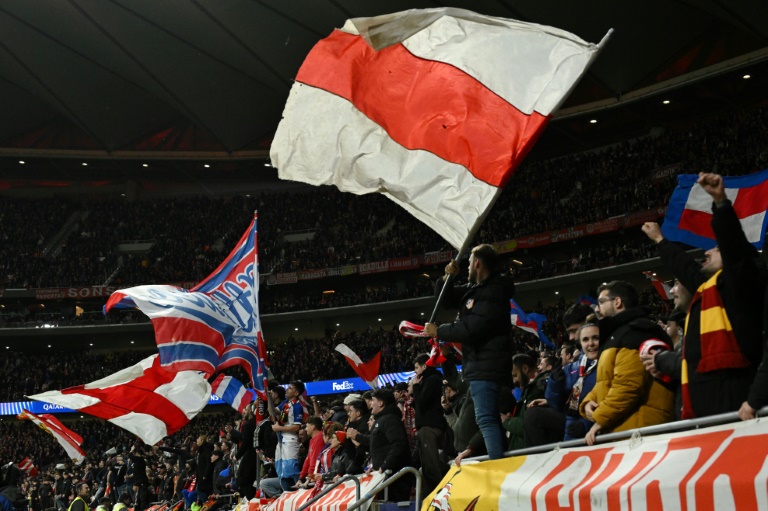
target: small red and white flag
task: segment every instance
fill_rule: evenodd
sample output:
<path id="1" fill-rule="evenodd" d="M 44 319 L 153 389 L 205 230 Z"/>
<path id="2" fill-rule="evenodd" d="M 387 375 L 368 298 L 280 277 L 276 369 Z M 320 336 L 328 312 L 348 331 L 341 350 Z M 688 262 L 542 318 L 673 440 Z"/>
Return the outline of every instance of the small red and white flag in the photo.
<path id="1" fill-rule="evenodd" d="M 23 409 L 21 413 L 16 416 L 20 420 L 29 420 L 45 431 L 52 435 L 64 449 L 69 457 L 78 465 L 82 463 L 86 456 L 85 452 L 80 447 L 83 441 L 82 437 L 62 424 L 58 419 L 49 414 L 45 414 L 37 415 L 27 410 Z"/>
<path id="2" fill-rule="evenodd" d="M 459 360 L 463 355 L 460 343 L 445 343 L 439 342 L 435 339 L 426 339 L 431 347 L 427 366 L 438 367 L 447 360 L 441 353 L 440 346 L 445 345 L 450 346 L 458 354 Z M 424 331 L 424 325 L 421 325 L 407 321 L 402 321 L 399 326 L 399 331 L 404 337 L 413 338 L 424 338 L 429 336 Z"/>
<path id="3" fill-rule="evenodd" d="M 383 193 L 458 249 L 486 213 L 556 111 L 599 52 L 600 45 L 588 43 L 570 33 L 552 27 L 481 15 L 460 8 L 414 9 L 377 17 L 351 19 L 313 47 L 299 70 L 271 146 L 271 163 L 278 168 L 280 178 L 320 185 L 336 185 L 340 190 L 358 194 Z"/>
<path id="4" fill-rule="evenodd" d="M 249 392 L 241 382 L 233 377 L 220 374 L 211 386 L 213 394 L 219 397 L 229 404 L 241 414 L 245 407 L 255 398 L 255 393 Z"/>
<path id="5" fill-rule="evenodd" d="M 335 347 L 335 350 L 342 354 L 358 375 L 362 379 L 373 389 L 378 389 L 378 378 L 380 367 L 380 362 L 381 352 L 377 353 L 369 362 L 363 363 L 359 356 L 350 348 L 342 343 Z"/>
<path id="6" fill-rule="evenodd" d="M 643 271 L 642 273 L 650 280 L 653 286 L 659 294 L 663 299 L 670 300 L 674 298 L 671 292 L 671 286 L 662 280 L 653 273 L 649 271 Z"/>
<path id="7" fill-rule="evenodd" d="M 132 366 L 99 380 L 60 391 L 50 391 L 28 397 L 35 400 L 55 404 L 80 411 L 106 420 L 133 433 L 147 444 L 152 445 L 180 429 L 202 410 L 208 402 L 211 394 L 211 388 L 206 379 L 196 371 L 169 372 L 160 366 L 158 355 L 153 355 Z"/>
<path id="8" fill-rule="evenodd" d="M 18 468 L 24 472 L 25 472 L 28 477 L 32 478 L 36 477 L 38 473 L 38 469 L 34 465 L 31 460 L 27 456 L 18 464 Z"/>

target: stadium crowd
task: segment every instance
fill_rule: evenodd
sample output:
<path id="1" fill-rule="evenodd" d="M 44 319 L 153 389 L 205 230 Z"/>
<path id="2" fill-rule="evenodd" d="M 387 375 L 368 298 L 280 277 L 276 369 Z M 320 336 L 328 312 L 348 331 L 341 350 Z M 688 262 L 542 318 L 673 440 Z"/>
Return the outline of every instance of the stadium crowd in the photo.
<path id="1" fill-rule="evenodd" d="M 681 246 L 666 240 L 653 221 L 642 226 L 649 244 L 606 253 L 608 264 L 646 257 L 649 245 L 675 277 L 671 304 L 649 290 L 641 292 L 625 281 L 611 281 L 583 292 L 597 295 L 596 303 L 537 304 L 534 310 L 551 318 L 543 327 L 555 346 L 547 350 L 534 336 L 509 326 L 509 300 L 514 294 L 513 278 L 500 272 L 498 257 L 489 245 L 477 245 L 470 258 L 467 288 L 451 282 L 458 269 L 452 261 L 432 290 L 436 295 L 444 286 L 460 313 L 453 323 L 425 325 L 425 331 L 445 342 L 435 353 L 421 340 L 404 339 L 394 329 L 335 334 L 321 339 L 292 339 L 268 345 L 273 381 L 268 394 L 275 414 L 270 417 L 260 399 L 237 417 L 231 411 L 201 415 L 156 447 L 142 445 L 122 430 L 95 420 L 70 423 L 83 437 L 89 460 L 74 468 L 50 438 L 26 423 L 0 422 L 0 463 L 3 467 L 0 496 L 17 509 L 70 509 L 78 499 L 108 509 L 122 502 L 142 511 L 154 500 L 181 501 L 192 510 L 212 496 L 238 492 L 247 497 L 272 497 L 300 486 L 317 488 L 345 474 L 421 466 L 428 492 L 436 487 L 450 464 L 485 453 L 493 460 L 505 451 L 577 439 L 592 445 L 605 433 L 733 412 L 747 420 L 768 403 L 768 352 L 765 348 L 768 270 L 745 236 L 718 174 L 700 174 L 700 185 L 712 198 L 712 227 L 718 246 L 696 261 Z M 207 274 L 245 227 L 242 220 L 257 203 L 267 216 L 280 211 L 282 232 L 316 229 L 314 240 L 280 245 L 278 227 L 264 227 L 261 247 L 264 264 L 280 271 L 343 264 L 438 249 L 444 244 L 400 212 L 382 219 L 377 199 L 367 202 L 326 191 L 307 195 L 304 204 L 272 197 L 152 201 L 156 223 L 144 216 L 146 209 L 109 202 L 93 206 L 87 218 L 81 220 L 77 242 L 68 241 L 60 257 L 71 255 L 78 264 L 57 268 L 42 264 L 42 249 L 55 230 L 43 226 L 23 248 L 26 256 L 3 259 L 3 285 L 77 285 L 86 257 L 117 261 L 117 254 L 94 249 L 148 234 L 157 241 L 146 257 L 127 260 L 117 278 L 136 283 L 194 280 Z M 690 129 L 678 130 L 593 153 L 528 164 L 515 179 L 535 180 L 537 187 L 512 187 L 502 198 L 477 239 L 493 241 L 667 204 L 674 174 L 706 168 L 728 175 L 757 171 L 768 163 L 766 109 L 757 109 Z M 132 364 L 147 353 L 73 353 L 48 356 L 0 353 L 0 385 L 9 401 L 31 393 L 85 383 Z M 365 359 L 382 350 L 382 372 L 415 370 L 412 380 L 368 393 L 302 401 L 303 382 L 354 374 L 333 346 L 343 341 Z M 61 201 L 40 219 L 64 218 L 81 206 Z M 392 499 L 409 499 L 412 482 L 405 478 L 389 489 Z M 42 473 L 30 478 L 16 466 L 24 457 L 32 460 Z M 223 211 L 214 234 L 199 211 Z M 653 179 L 647 170 L 677 164 L 676 172 Z M 573 258 L 565 271 L 588 267 L 591 256 Z M 191 227 L 183 240 L 171 241 L 183 225 Z M 542 263 L 540 277 L 559 271 Z M 24 207 L 2 215 L 23 214 Z M 580 181 L 587 174 L 594 183 Z"/>
<path id="2" fill-rule="evenodd" d="M 644 239 L 632 239 L 594 245 L 583 243 L 583 247 L 563 247 L 554 256 L 544 257 L 535 264 L 520 266 L 511 262 L 507 264 L 516 281 L 520 282 L 576 273 L 631 262 L 641 261 L 655 256 L 654 247 Z M 401 290 L 392 285 L 370 285 L 363 291 L 337 290 L 331 293 L 286 292 L 290 289 L 275 289 L 265 285 L 260 292 L 260 312 L 266 314 L 313 310 L 365 304 L 380 303 L 404 299 L 431 296 L 431 284 L 427 278 L 407 282 L 407 286 Z M 57 312 L 41 309 L 36 303 L 30 307 L 19 307 L 0 309 L 0 328 L 48 328 L 52 326 L 72 326 L 110 324 L 130 324 L 150 321 L 143 314 L 133 311 L 113 311 L 105 317 L 100 310 Z"/>
<path id="3" fill-rule="evenodd" d="M 246 228 L 254 210 L 260 210 L 259 239 L 261 273 L 332 267 L 413 255 L 449 248 L 435 233 L 380 195 L 360 197 L 329 188 L 291 193 L 288 200 L 283 192 L 265 193 L 255 197 L 234 196 L 128 200 L 124 198 L 98 200 L 52 199 L 38 200 L 6 198 L 0 208 L 0 287 L 42 287 L 102 285 L 109 279 L 119 285 L 197 281 L 210 273 Z M 495 242 L 665 206 L 677 174 L 707 169 L 725 175 L 745 174 L 768 167 L 766 107 L 739 112 L 690 127 L 684 127 L 591 152 L 523 164 L 500 197 L 475 241 Z M 54 260 L 43 251 L 68 218 L 75 212 L 84 213 Z M 119 241 L 152 240 L 153 244 L 147 253 L 131 255 L 117 251 Z M 311 239 L 286 243 L 285 234 L 310 233 Z M 671 172 L 662 171 L 666 166 L 675 166 Z"/>

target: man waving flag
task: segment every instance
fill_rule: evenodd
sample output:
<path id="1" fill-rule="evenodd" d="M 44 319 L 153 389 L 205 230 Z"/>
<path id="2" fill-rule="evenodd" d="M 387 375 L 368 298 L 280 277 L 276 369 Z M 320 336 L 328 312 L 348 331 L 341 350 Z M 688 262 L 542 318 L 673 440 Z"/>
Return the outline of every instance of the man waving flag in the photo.
<path id="1" fill-rule="evenodd" d="M 419 9 L 375 17 L 350 19 L 344 26 L 316 44 L 300 68 L 271 147 L 271 159 L 281 178 L 315 184 L 335 184 L 340 190 L 360 194 L 377 192 L 385 194 L 457 248 L 464 246 L 552 116 L 599 52 L 600 47 L 556 28 L 481 15 L 457 8 Z"/>

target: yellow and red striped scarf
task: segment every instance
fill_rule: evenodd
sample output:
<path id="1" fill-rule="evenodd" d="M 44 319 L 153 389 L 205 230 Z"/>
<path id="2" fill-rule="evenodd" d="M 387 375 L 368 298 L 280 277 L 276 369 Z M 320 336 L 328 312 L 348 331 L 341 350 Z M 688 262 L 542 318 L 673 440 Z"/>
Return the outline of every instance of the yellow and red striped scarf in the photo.
<path id="1" fill-rule="evenodd" d="M 691 404 L 689 388 L 688 366 L 685 351 L 685 341 L 688 337 L 688 328 L 690 324 L 690 312 L 693 306 L 697 301 L 701 301 L 700 322 L 700 332 L 701 358 L 696 370 L 699 374 L 724 369 L 732 369 L 748 367 L 750 363 L 741 352 L 716 284 L 722 270 L 720 270 L 698 288 L 694 296 L 686 319 L 681 378 L 683 405 L 681 418 L 685 419 L 695 417 Z"/>

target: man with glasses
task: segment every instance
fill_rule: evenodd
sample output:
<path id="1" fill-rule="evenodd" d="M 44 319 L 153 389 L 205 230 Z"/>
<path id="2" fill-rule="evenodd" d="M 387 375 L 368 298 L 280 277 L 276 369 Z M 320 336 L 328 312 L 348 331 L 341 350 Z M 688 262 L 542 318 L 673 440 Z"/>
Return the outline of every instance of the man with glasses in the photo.
<path id="1" fill-rule="evenodd" d="M 645 370 L 639 355 L 644 346 L 653 346 L 657 349 L 672 349 L 672 342 L 666 332 L 655 322 L 650 319 L 644 308 L 640 307 L 637 292 L 630 283 L 622 281 L 613 281 L 599 287 L 598 308 L 601 351 L 598 362 L 595 386 L 583 400 L 580 406 L 582 416 L 595 423 L 585 437 L 587 445 L 593 445 L 598 432 L 621 431 L 668 422 L 673 419 L 674 393 Z"/>

